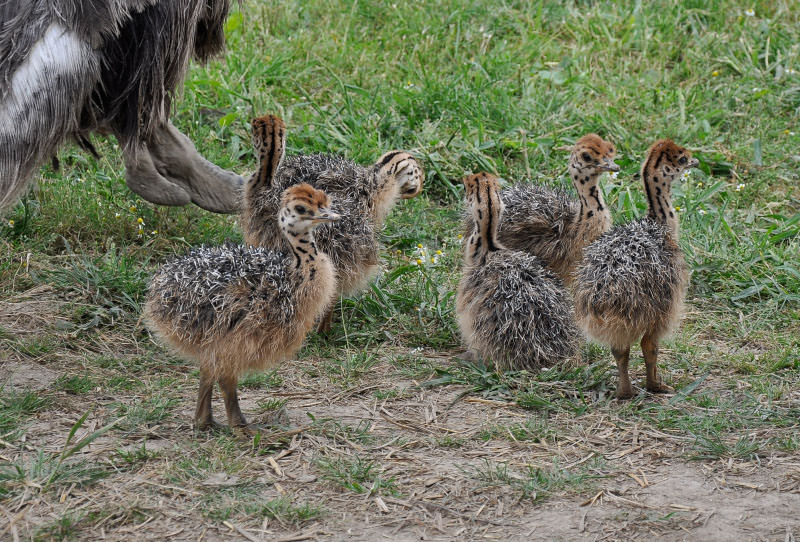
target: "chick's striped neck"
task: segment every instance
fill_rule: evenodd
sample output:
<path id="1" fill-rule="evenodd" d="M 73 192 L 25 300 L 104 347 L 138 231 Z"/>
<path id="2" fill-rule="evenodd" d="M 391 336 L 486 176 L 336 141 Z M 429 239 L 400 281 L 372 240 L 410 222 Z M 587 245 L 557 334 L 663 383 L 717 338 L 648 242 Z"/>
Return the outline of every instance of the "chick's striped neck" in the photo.
<path id="1" fill-rule="evenodd" d="M 569 168 L 575 189 L 579 196 L 580 204 L 580 215 L 582 219 L 590 219 L 595 218 L 606 212 L 606 207 L 602 193 L 599 188 L 598 182 L 602 172 L 588 166 L 582 166 L 576 162 L 571 162 Z"/>
<path id="2" fill-rule="evenodd" d="M 293 256 L 293 264 L 296 269 L 305 269 L 309 275 L 309 278 L 313 279 L 316 272 L 316 262 L 318 261 L 319 255 L 313 232 L 314 228 L 303 227 L 302 221 L 295 216 L 285 211 L 281 219 L 281 224 L 285 236 L 289 243 Z"/>
<path id="3" fill-rule="evenodd" d="M 470 237 L 465 255 L 468 262 L 474 264 L 483 262 L 488 254 L 503 249 L 498 240 L 498 233 L 503 207 L 498 195 L 488 182 L 478 183 L 471 203 L 474 223 L 473 233 Z"/>
<path id="4" fill-rule="evenodd" d="M 672 178 L 665 175 L 650 167 L 652 160 L 648 160 L 642 170 L 642 177 L 648 202 L 648 212 L 647 216 L 652 220 L 666 225 L 670 230 L 675 238 L 678 236 L 679 228 L 676 212 L 671 203 L 671 186 Z"/>

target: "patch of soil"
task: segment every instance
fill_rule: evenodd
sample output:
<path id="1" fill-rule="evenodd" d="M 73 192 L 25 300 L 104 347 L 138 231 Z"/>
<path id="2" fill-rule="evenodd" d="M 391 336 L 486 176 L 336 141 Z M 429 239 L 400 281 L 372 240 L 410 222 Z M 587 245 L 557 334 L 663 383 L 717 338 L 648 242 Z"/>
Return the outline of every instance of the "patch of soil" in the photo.
<path id="1" fill-rule="evenodd" d="M 12 361 L 7 359 L 6 361 L 0 364 L 0 382 L 3 382 L 9 391 L 21 391 L 26 389 L 37 390 L 41 390 L 49 387 L 59 376 L 59 372 L 29 361 Z M 0 357 L 4 351 L 0 348 Z"/>

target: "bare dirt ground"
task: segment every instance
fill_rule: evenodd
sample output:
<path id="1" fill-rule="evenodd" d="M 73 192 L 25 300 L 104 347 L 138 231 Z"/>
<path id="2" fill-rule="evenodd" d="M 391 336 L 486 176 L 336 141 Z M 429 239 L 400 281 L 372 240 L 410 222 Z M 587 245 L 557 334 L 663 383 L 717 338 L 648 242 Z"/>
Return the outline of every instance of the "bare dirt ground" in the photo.
<path id="1" fill-rule="evenodd" d="M 551 407 L 521 408 L 514 400 L 490 399 L 462 384 L 424 386 L 420 384 L 462 363 L 449 353 L 383 347 L 374 364 L 359 371 L 313 355 L 285 365 L 268 379 L 242 385 L 242 408 L 256 423 L 272 416 L 268 399 L 283 399 L 289 426 L 264 432 L 256 439 L 223 431 L 196 434 L 191 427 L 196 381 L 193 368 L 146 343 L 98 332 L 90 346 L 74 350 L 60 344 L 36 353 L 19 345 L 30 339 L 30 319 L 10 322 L 7 303 L 0 318 L 11 331 L 0 342 L 0 377 L 7 395 L 33 390 L 49 402 L 24 422 L 21 434 L 1 436 L 0 459 L 29 473 L 7 483 L 8 493 L 0 498 L 0 540 L 248 540 L 252 541 L 361 540 L 760 540 L 791 541 L 800 538 L 800 459 L 795 452 L 766 448 L 751 454 L 698 454 L 696 439 L 681 429 L 658 429 L 629 406 L 606 397 L 613 387 L 586 395 L 580 412 L 551 406 L 575 398 L 572 382 L 540 382 Z M 38 455 L 58 457 L 74 423 L 89 410 L 72 443 L 121 417 L 115 426 L 63 463 L 76 468 L 44 488 L 43 475 L 32 470 Z M 695 391 L 710 390 L 736 397 L 724 374 L 710 374 Z M 93 385 L 79 394 L 58 383 L 63 374 L 87 375 Z M 776 427 L 748 429 L 742 436 L 759 443 L 776 436 Z M 671 398 L 642 395 L 635 400 L 643 409 L 666 407 Z M 58 325 L 57 312 L 37 336 L 67 337 Z M 97 468 L 103 475 L 89 482 L 78 466 Z M 222 403 L 213 405 L 219 419 L 224 419 Z M 785 399 L 796 410 L 798 394 Z M 796 437 L 797 424 L 783 430 Z"/>

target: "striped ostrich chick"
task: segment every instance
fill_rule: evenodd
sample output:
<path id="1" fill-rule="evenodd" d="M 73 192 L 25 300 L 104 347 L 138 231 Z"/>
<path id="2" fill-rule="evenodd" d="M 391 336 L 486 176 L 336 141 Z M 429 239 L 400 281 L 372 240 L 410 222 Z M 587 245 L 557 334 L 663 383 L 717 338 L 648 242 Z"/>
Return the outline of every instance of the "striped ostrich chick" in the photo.
<path id="1" fill-rule="evenodd" d="M 699 164 L 688 150 L 667 139 L 658 141 L 649 148 L 641 173 L 648 201 L 647 217 L 614 228 L 586 248 L 576 275 L 575 290 L 576 315 L 580 326 L 589 338 L 610 346 L 618 367 L 619 378 L 616 395 L 621 399 L 633 397 L 633 392 L 628 372 L 630 345 L 640 339 L 646 368 L 646 389 L 655 393 L 673 392 L 672 388 L 662 383 L 657 373 L 658 345 L 660 340 L 676 328 L 683 312 L 683 305 L 688 283 L 688 273 L 682 252 L 678 245 L 678 218 L 671 202 L 671 185 L 685 171 Z"/>
<path id="2" fill-rule="evenodd" d="M 378 271 L 380 246 L 377 235 L 393 205 L 400 199 L 413 198 L 421 192 L 425 173 L 418 162 L 409 152 L 392 151 L 385 154 L 372 166 L 361 166 L 341 157 L 321 154 L 287 156 L 270 182 L 265 182 L 261 171 L 256 172 L 246 187 L 241 222 L 245 240 L 248 244 L 275 249 L 285 248 L 286 240 L 280 233 L 276 216 L 281 191 L 294 184 L 304 182 L 324 191 L 336 200 L 337 210 L 342 217 L 340 221 L 320 227 L 316 234 L 317 244 L 322 251 L 328 254 L 336 270 L 339 284 L 338 294 L 351 295 L 361 290 Z M 320 330 L 327 332 L 330 328 L 333 306 L 320 322 Z M 256 120 L 268 126 L 275 117 L 266 116 Z"/>
<path id="3" fill-rule="evenodd" d="M 576 355 L 579 335 L 570 298 L 560 280 L 550 271 L 543 266 L 538 258 L 525 252 L 507 249 L 497 240 L 497 229 L 503 218 L 504 205 L 501 199 L 497 177 L 487 173 L 480 173 L 464 178 L 467 205 L 473 220 L 472 233 L 464 246 L 464 267 L 456 298 L 456 306 L 459 326 L 465 343 L 481 357 L 493 360 L 500 369 L 536 369 L 551 365 Z"/>
<path id="4" fill-rule="evenodd" d="M 238 379 L 243 373 L 270 368 L 294 355 L 313 324 L 333 301 L 336 290 L 335 271 L 328 257 L 315 243 L 314 230 L 319 224 L 335 221 L 340 217 L 329 210 L 330 202 L 326 194 L 304 183 L 283 190 L 278 221 L 289 248 L 281 251 L 242 246 L 200 247 L 161 267 L 151 280 L 144 312 L 147 324 L 154 333 L 181 354 L 198 362 L 200 366 L 200 381 L 195 420 L 197 428 L 207 428 L 215 424 L 210 410 L 214 384 L 218 381 L 224 400 L 228 422 L 231 427 L 246 427 L 247 423 L 239 407 L 237 392 Z M 282 136 L 278 130 L 260 140 L 269 171 L 279 162 L 283 151 Z"/>
<path id="5" fill-rule="evenodd" d="M 518 184 L 502 191 L 501 196 L 506 206 L 498 237 L 501 243 L 510 249 L 523 251 L 536 256 L 568 286 L 573 282 L 575 269 L 581 258 L 583 248 L 611 228 L 611 217 L 598 185 L 599 179 L 604 172 L 618 172 L 620 167 L 613 161 L 616 152 L 613 144 L 592 133 L 581 137 L 574 145 L 569 158 L 569 172 L 579 198 L 575 199 L 562 191 L 531 184 Z M 467 216 L 465 222 L 466 239 L 471 232 L 471 217 Z"/>

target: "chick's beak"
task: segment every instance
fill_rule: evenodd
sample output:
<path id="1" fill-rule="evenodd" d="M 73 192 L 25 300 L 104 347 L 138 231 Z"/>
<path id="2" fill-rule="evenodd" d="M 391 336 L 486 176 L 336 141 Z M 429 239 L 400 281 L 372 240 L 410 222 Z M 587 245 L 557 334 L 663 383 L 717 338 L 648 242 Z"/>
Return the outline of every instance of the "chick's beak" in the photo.
<path id="1" fill-rule="evenodd" d="M 697 168 L 699 165 L 699 160 L 696 158 L 691 158 L 688 163 L 688 167 L 691 168 Z"/>
<path id="2" fill-rule="evenodd" d="M 421 185 L 416 185 L 405 189 L 401 194 L 401 199 L 409 199 L 413 198 L 418 195 L 421 191 Z"/>
<path id="3" fill-rule="evenodd" d="M 613 159 L 606 159 L 600 167 L 603 171 L 618 172 L 620 171 L 620 167 L 615 163 Z"/>
<path id="4" fill-rule="evenodd" d="M 341 218 L 339 214 L 333 212 L 326 208 L 320 208 L 316 216 L 312 219 L 312 223 L 330 222 L 338 220 Z"/>

